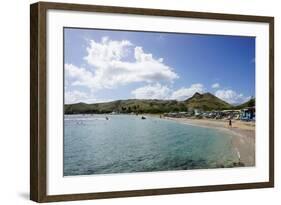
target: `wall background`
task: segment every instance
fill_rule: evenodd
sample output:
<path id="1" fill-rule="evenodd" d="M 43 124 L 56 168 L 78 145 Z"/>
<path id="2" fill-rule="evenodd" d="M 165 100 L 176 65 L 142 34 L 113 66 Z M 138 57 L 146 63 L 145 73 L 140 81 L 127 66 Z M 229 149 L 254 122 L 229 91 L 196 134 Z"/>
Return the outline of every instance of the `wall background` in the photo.
<path id="1" fill-rule="evenodd" d="M 0 173 L 0 187 L 1 193 L 0 204 L 34 204 L 28 200 L 29 196 L 29 4 L 36 1 L 11 0 L 9 1 L 3 1 L 0 8 L 0 22 L 1 26 L 0 37 L 0 98 L 0 160 L 1 164 Z M 275 189 L 264 189 L 202 193 L 162 196 L 114 199 L 91 201 L 67 202 L 70 204 L 96 204 L 100 205 L 121 204 L 204 204 L 208 203 L 218 205 L 223 204 L 276 204 L 281 194 L 281 181 L 280 176 L 281 162 L 279 161 L 281 153 L 279 147 L 281 142 L 279 138 L 281 130 L 279 125 L 281 121 L 281 113 L 280 104 L 281 96 L 278 88 L 281 86 L 280 71 L 280 53 L 281 17 L 279 1 L 275 0 L 237 0 L 233 1 L 223 0 L 175 0 L 171 1 L 157 0 L 144 0 L 140 1 L 134 0 L 90 0 L 72 1 L 60 0 L 60 2 L 67 2 L 122 6 L 183 10 L 213 12 L 230 13 L 254 15 L 264 15 L 275 16 L 275 115 L 275 145 L 276 167 L 275 171 L 276 185 Z"/>

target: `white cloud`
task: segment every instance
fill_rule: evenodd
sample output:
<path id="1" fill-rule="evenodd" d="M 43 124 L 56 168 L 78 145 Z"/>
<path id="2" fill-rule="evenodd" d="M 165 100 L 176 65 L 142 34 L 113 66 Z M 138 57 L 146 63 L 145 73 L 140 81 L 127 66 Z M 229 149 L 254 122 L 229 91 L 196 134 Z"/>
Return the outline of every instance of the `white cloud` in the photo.
<path id="1" fill-rule="evenodd" d="M 171 97 L 172 99 L 181 100 L 185 100 L 191 97 L 194 93 L 198 92 L 199 93 L 203 93 L 205 90 L 204 86 L 202 85 L 204 84 L 196 83 L 198 84 L 193 84 L 189 87 L 187 88 L 185 87 L 177 90 L 173 92 Z"/>
<path id="2" fill-rule="evenodd" d="M 212 83 L 212 88 L 216 89 L 220 87 L 220 84 L 218 83 L 214 83 L 213 85 Z"/>
<path id="3" fill-rule="evenodd" d="M 72 71 L 70 76 L 77 78 L 72 85 L 81 85 L 96 90 L 106 88 L 114 88 L 119 85 L 126 85 L 130 83 L 139 82 L 153 83 L 158 82 L 173 82 L 173 80 L 178 78 L 178 75 L 173 71 L 174 69 L 163 63 L 163 58 L 155 59 L 152 54 L 143 52 L 142 47 L 134 47 L 132 43 L 126 40 L 120 41 L 113 41 L 106 37 L 103 37 L 101 42 L 97 42 L 92 39 L 87 49 L 87 56 L 84 58 L 92 68 L 88 70 L 76 67 L 73 65 L 66 64 L 65 67 L 72 67 L 68 70 Z M 131 51 L 134 55 L 133 61 L 125 60 Z"/>
<path id="4" fill-rule="evenodd" d="M 113 41 L 108 39 L 110 38 L 106 37 L 103 37 L 101 43 L 99 43 L 93 40 L 90 40 L 90 43 L 88 47 L 87 46 L 87 51 L 88 55 L 84 58 L 89 64 L 94 66 L 98 68 L 101 67 L 107 66 L 109 62 L 115 61 L 119 61 L 120 60 L 128 54 L 128 50 L 130 46 L 132 46 L 131 42 L 126 40 L 118 41 Z"/>
<path id="5" fill-rule="evenodd" d="M 89 71 L 84 68 L 79 68 L 72 64 L 65 64 L 65 85 L 70 86 L 68 85 L 77 86 L 77 85 L 80 86 L 94 87 L 95 84 L 93 80 L 94 79 L 94 75 Z"/>
<path id="6" fill-rule="evenodd" d="M 249 96 L 247 97 L 245 96 L 241 93 L 239 94 L 234 91 L 230 89 L 226 89 L 228 90 L 217 90 L 215 94 L 217 97 L 231 104 L 238 104 L 243 103 L 249 100 L 250 100 L 251 97 Z"/>
<path id="7" fill-rule="evenodd" d="M 85 101 L 83 100 L 86 100 L 88 96 L 87 95 L 86 93 L 76 90 L 72 91 L 71 92 L 69 91 L 65 92 L 65 103 L 68 104 L 83 102 Z"/>
<path id="8" fill-rule="evenodd" d="M 205 89 L 203 85 L 199 83 L 197 84 L 193 84 L 189 87 L 184 87 L 175 91 L 168 87 L 164 85 L 158 83 L 153 85 L 149 85 L 142 87 L 138 88 L 132 92 L 135 98 L 140 99 L 168 99 L 181 100 L 185 100 L 189 98 L 195 94 L 197 92 L 202 93 L 206 90 Z"/>
<path id="9" fill-rule="evenodd" d="M 144 86 L 144 87 L 137 88 L 136 90 L 132 91 L 132 93 L 136 99 L 166 99 L 170 96 L 171 90 L 166 86 L 162 86 L 161 84 L 157 83 L 158 84 Z"/>
<path id="10" fill-rule="evenodd" d="M 78 90 L 74 90 L 72 91 L 66 91 L 65 94 L 65 104 L 70 104 L 82 102 L 85 103 L 97 103 L 113 101 L 112 99 L 100 99 L 96 98 L 90 93 L 82 92 Z"/>

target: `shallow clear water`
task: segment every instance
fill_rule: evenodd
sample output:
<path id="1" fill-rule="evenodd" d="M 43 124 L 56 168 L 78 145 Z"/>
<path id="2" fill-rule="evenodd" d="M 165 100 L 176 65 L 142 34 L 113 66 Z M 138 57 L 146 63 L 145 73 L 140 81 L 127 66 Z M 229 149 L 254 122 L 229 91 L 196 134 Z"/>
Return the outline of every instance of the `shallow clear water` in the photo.
<path id="1" fill-rule="evenodd" d="M 144 172 L 153 171 L 181 170 L 194 169 L 201 169 L 223 167 L 228 167 L 239 160 L 232 146 L 231 141 L 231 136 L 221 131 L 215 129 L 192 126 L 187 125 L 168 120 L 149 117 L 145 120 L 141 120 L 141 116 L 127 115 L 107 115 L 110 120 L 105 120 L 105 115 L 65 115 L 64 124 L 64 176 L 116 173 Z"/>

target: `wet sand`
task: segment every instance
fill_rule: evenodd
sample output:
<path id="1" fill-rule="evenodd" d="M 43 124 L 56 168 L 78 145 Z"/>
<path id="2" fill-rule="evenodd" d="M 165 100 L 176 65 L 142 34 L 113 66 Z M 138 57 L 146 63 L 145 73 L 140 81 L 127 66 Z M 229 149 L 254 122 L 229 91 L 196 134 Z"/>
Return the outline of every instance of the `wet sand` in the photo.
<path id="1" fill-rule="evenodd" d="M 238 120 L 232 120 L 232 127 L 228 126 L 228 121 L 226 120 L 201 119 L 180 118 L 176 118 L 166 117 L 164 118 L 167 119 L 171 120 L 190 125 L 200 126 L 204 127 L 215 128 L 221 130 L 221 131 L 230 133 L 232 136 L 232 144 L 237 154 L 240 159 L 240 162 L 244 164 L 244 166 L 255 166 L 255 123 L 253 122 L 246 122 Z"/>

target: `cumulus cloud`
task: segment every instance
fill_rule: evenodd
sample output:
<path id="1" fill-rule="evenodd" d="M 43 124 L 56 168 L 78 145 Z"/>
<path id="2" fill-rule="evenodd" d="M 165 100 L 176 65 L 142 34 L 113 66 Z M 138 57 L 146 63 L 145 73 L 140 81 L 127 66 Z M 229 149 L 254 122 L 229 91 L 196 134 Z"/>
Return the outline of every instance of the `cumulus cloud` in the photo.
<path id="1" fill-rule="evenodd" d="M 129 41 L 125 40 L 119 41 L 115 41 L 111 40 L 107 37 L 103 37 L 101 42 L 100 43 L 93 40 L 90 40 L 89 46 L 87 48 L 87 53 L 88 55 L 84 58 L 89 64 L 94 66 L 98 68 L 108 66 L 108 63 L 111 62 L 115 61 L 119 61 L 128 54 L 129 48 L 133 44 Z"/>
<path id="2" fill-rule="evenodd" d="M 173 92 L 171 96 L 171 99 L 182 100 L 186 100 L 186 99 L 191 97 L 194 93 L 198 92 L 199 93 L 203 93 L 205 90 L 204 86 L 202 85 L 204 84 L 196 83 L 198 84 L 193 84 L 189 87 L 188 88 L 184 87 Z"/>
<path id="3" fill-rule="evenodd" d="M 203 85 L 199 83 L 197 84 L 193 84 L 189 87 L 184 87 L 180 89 L 176 90 L 174 90 L 170 88 L 165 85 L 162 85 L 158 83 L 153 85 L 149 85 L 142 87 L 138 88 L 132 92 L 135 98 L 140 99 L 169 99 L 180 100 L 185 100 L 189 98 L 197 92 L 202 93 L 206 90 L 205 89 Z"/>
<path id="4" fill-rule="evenodd" d="M 80 90 L 74 90 L 70 91 L 66 91 L 65 94 L 65 104 L 70 104 L 83 102 L 84 103 L 96 103 L 107 102 L 114 101 L 111 99 L 99 99 L 94 97 L 93 94 L 79 91 Z"/>
<path id="5" fill-rule="evenodd" d="M 69 91 L 65 92 L 65 103 L 68 104 L 77 103 L 82 102 L 82 101 L 87 99 L 88 97 L 89 96 L 85 93 L 77 90 L 72 90 L 74 91 Z"/>
<path id="6" fill-rule="evenodd" d="M 132 91 L 132 93 L 136 99 L 165 99 L 169 98 L 171 91 L 167 86 L 162 86 L 161 84 L 157 83 L 158 84 L 144 86 L 144 87 L 137 88 L 136 90 Z"/>
<path id="7" fill-rule="evenodd" d="M 93 81 L 94 77 L 94 75 L 89 71 L 84 68 L 80 68 L 72 64 L 65 64 L 65 85 L 70 86 L 68 85 L 77 86 L 95 87 L 95 82 Z"/>
<path id="8" fill-rule="evenodd" d="M 248 96 L 244 96 L 241 92 L 240 94 L 230 89 L 226 89 L 224 90 L 217 90 L 215 93 L 216 96 L 221 99 L 231 104 L 238 104 L 243 103 L 247 101 L 252 97 Z"/>
<path id="9" fill-rule="evenodd" d="M 220 84 L 218 83 L 214 83 L 213 85 L 212 83 L 212 88 L 216 89 L 220 87 Z"/>
<path id="10" fill-rule="evenodd" d="M 71 85 L 76 85 L 85 86 L 93 90 L 97 90 L 105 88 L 109 89 L 114 88 L 120 85 L 126 85 L 130 83 L 141 82 L 151 83 L 160 82 L 172 82 L 179 77 L 173 68 L 163 63 L 163 58 L 156 59 L 151 53 L 147 53 L 143 51 L 143 48 L 138 46 L 134 47 L 132 43 L 126 40 L 120 41 L 113 41 L 106 37 L 103 37 L 100 43 L 93 40 L 90 40 L 89 46 L 87 48 L 87 56 L 84 58 L 90 66 L 90 69 L 79 68 L 70 64 L 65 64 L 65 69 L 69 71 L 69 76 L 75 78 L 75 81 Z M 133 61 L 126 60 L 131 51 L 133 54 Z"/>

